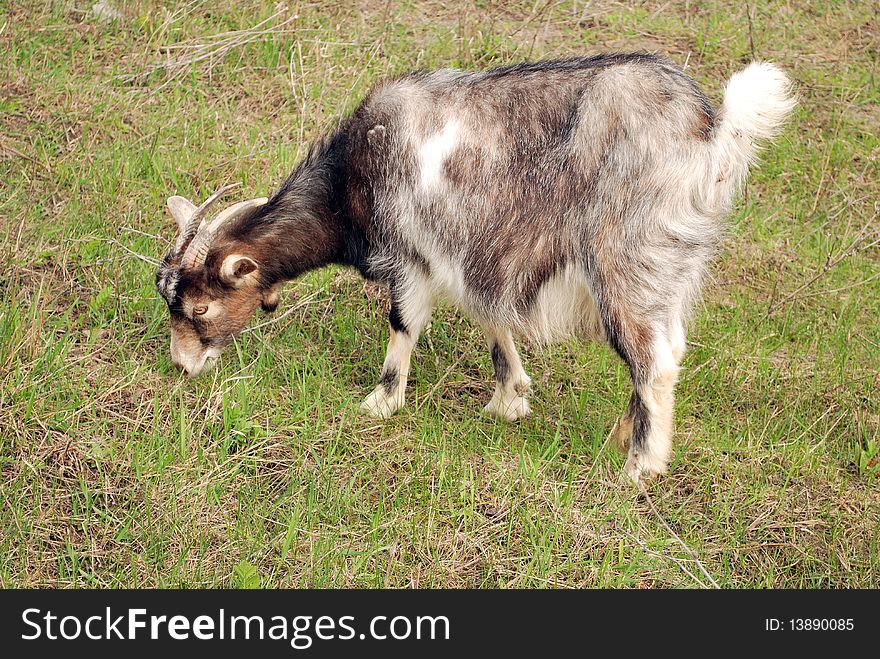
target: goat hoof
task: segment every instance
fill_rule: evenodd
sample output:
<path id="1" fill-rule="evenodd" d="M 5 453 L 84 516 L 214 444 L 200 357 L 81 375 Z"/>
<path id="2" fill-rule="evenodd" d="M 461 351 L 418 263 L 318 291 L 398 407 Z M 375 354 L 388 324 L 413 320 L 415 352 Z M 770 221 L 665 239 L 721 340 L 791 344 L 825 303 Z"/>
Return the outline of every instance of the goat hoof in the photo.
<path id="1" fill-rule="evenodd" d="M 361 413 L 374 418 L 386 419 L 396 412 L 404 404 L 400 396 L 388 395 L 383 386 L 380 385 L 364 400 L 360 407 Z"/>
<path id="2" fill-rule="evenodd" d="M 521 396 L 517 396 L 509 400 L 505 400 L 499 396 L 494 396 L 484 408 L 484 411 L 487 415 L 503 419 L 512 422 L 526 416 L 531 412 L 530 407 L 526 398 Z"/>
<path id="3" fill-rule="evenodd" d="M 634 485 L 638 485 L 641 483 L 646 483 L 666 473 L 668 466 L 665 460 L 655 457 L 640 455 L 635 456 L 631 453 L 627 459 L 624 468 L 624 473 Z"/>

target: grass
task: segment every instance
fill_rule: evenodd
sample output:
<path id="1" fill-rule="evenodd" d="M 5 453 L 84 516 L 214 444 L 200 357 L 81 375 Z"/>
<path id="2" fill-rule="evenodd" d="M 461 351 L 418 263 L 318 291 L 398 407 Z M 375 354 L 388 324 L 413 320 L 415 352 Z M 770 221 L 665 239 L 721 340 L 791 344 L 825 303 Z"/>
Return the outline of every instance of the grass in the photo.
<path id="1" fill-rule="evenodd" d="M 700 566 L 722 587 L 880 587 L 880 305 L 878 203 L 880 196 L 880 25 L 870 3 L 838 1 L 655 3 L 628 2 L 442 3 L 298 3 L 274 17 L 276 5 L 235 2 L 117 3 L 122 21 L 98 21 L 87 3 L 10 1 L 0 5 L 0 290 L 0 584 L 5 587 L 278 587 L 690 587 L 710 584 Z M 384 424 L 357 415 L 358 404 L 376 383 L 387 336 L 384 294 L 343 269 L 322 270 L 286 286 L 277 321 L 244 334 L 207 378 L 186 382 L 170 366 L 166 309 L 153 288 L 153 260 L 163 254 L 175 228 L 163 205 L 171 193 L 203 198 L 221 183 L 238 181 L 251 196 L 266 194 L 289 172 L 309 140 L 328 130 L 381 77 L 419 67 L 481 67 L 523 59 L 638 48 L 662 52 L 685 65 L 717 103 L 727 76 L 755 56 L 782 64 L 797 81 L 802 105 L 754 171 L 694 324 L 678 390 L 676 452 L 670 475 L 650 486 L 648 499 L 620 480 L 623 460 L 605 440 L 629 396 L 629 376 L 605 346 L 561 345 L 522 353 L 535 387 L 532 418 L 511 426 L 480 415 L 492 388 L 490 359 L 477 327 L 442 308 L 416 349 L 406 409 Z M 246 43 L 212 35 L 251 28 L 266 19 L 267 32 Z"/>

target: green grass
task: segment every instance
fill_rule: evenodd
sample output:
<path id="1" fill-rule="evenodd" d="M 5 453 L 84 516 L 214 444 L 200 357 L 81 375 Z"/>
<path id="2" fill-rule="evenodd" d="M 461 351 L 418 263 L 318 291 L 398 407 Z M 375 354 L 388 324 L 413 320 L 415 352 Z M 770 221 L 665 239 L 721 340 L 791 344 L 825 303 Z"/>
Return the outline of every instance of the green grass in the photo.
<path id="1" fill-rule="evenodd" d="M 469 3 L 448 9 L 440 2 L 371 3 L 343 10 L 334 3 L 299 3 L 266 26 L 297 15 L 288 25 L 212 60 L 123 80 L 188 53 L 217 33 L 252 27 L 275 12 L 274 3 L 197 2 L 165 7 L 153 2 L 120 3 L 123 22 L 100 23 L 82 3 L 11 1 L 0 5 L 0 290 L 0 585 L 20 586 L 691 587 L 707 581 L 693 556 L 722 587 L 880 587 L 880 374 L 880 257 L 877 200 L 880 196 L 879 25 L 869 2 L 751 2 L 751 31 L 744 2 L 666 3 L 607 2 Z M 531 58 L 640 48 L 663 52 L 686 66 L 717 103 L 726 77 L 754 56 L 782 64 L 797 81 L 801 105 L 786 130 L 755 168 L 696 318 L 678 390 L 676 455 L 669 475 L 649 487 L 650 501 L 620 479 L 623 460 L 605 440 L 629 396 L 629 376 L 605 346 L 561 345 L 522 353 L 534 382 L 533 417 L 511 426 L 481 416 L 492 389 L 490 361 L 480 330 L 448 308 L 439 310 L 414 355 L 407 407 L 385 424 L 357 416 L 358 405 L 377 381 L 387 336 L 384 294 L 345 270 L 327 269 L 287 285 L 275 322 L 243 335 L 207 377 L 190 383 L 176 374 L 169 360 L 167 310 L 153 288 L 154 267 L 136 256 L 161 257 L 175 228 L 163 202 L 173 192 L 201 199 L 221 183 L 239 181 L 251 196 L 265 195 L 289 172 L 309 140 L 326 131 L 381 77 L 419 67 L 479 67 Z"/>

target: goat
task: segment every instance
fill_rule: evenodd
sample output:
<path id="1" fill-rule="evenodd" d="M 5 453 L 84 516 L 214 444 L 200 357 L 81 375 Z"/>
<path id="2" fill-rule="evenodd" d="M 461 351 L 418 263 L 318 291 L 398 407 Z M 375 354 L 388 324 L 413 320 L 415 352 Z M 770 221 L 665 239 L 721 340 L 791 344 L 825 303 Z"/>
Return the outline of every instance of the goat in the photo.
<path id="1" fill-rule="evenodd" d="M 514 335 L 540 343 L 575 336 L 608 342 L 628 366 L 634 387 L 630 402 L 613 432 L 628 455 L 624 472 L 635 482 L 665 473 L 671 456 L 674 390 L 686 344 L 686 327 L 710 260 L 724 234 L 724 223 L 761 142 L 774 136 L 795 103 L 789 82 L 779 67 L 754 62 L 729 80 L 718 111 L 679 67 L 655 54 L 633 53 L 525 63 L 477 72 L 450 70 L 410 73 L 378 85 L 332 134 L 317 141 L 273 197 L 240 202 L 208 219 L 219 192 L 200 206 L 176 195 L 167 204 L 179 227 L 179 238 L 157 272 L 157 287 L 171 311 L 171 360 L 191 377 L 206 371 L 259 307 L 275 309 L 282 283 L 326 264 L 353 266 L 366 278 L 388 284 L 390 338 L 378 385 L 362 404 L 363 412 L 385 418 L 403 406 L 412 349 L 440 299 L 451 303 L 485 329 L 497 382 L 485 412 L 513 421 L 529 413 L 529 380 L 514 344 Z"/>

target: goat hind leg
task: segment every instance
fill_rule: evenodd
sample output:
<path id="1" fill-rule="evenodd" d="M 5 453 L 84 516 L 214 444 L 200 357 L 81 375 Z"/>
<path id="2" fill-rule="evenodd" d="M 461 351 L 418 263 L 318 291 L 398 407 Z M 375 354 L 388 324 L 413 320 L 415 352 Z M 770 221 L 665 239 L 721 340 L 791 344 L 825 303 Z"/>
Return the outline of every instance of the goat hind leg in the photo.
<path id="1" fill-rule="evenodd" d="M 671 342 L 669 328 L 641 318 L 632 312 L 619 300 L 605 299 L 602 317 L 606 338 L 629 368 L 633 383 L 633 392 L 628 410 L 617 423 L 614 433 L 620 446 L 629 441 L 625 472 L 635 482 L 665 473 L 671 456 L 674 397 L 674 388 L 678 374 L 677 352 L 680 357 L 679 342 L 675 336 Z"/>
<path id="2" fill-rule="evenodd" d="M 613 436 L 619 449 L 624 453 L 628 453 L 633 433 L 635 415 L 640 402 L 640 397 L 634 392 L 631 397 L 627 411 L 619 418 L 612 431 Z M 684 324 L 677 316 L 670 321 L 668 335 L 668 347 L 674 361 L 675 367 L 666 368 L 667 373 L 674 371 L 677 373 L 677 367 L 683 358 L 686 347 L 686 334 Z M 659 347 L 660 353 L 665 353 L 665 346 L 662 340 Z M 671 390 L 667 393 L 661 393 L 661 397 L 673 395 Z M 668 367 L 668 354 L 665 359 L 660 362 L 666 361 Z"/>
<path id="3" fill-rule="evenodd" d="M 632 423 L 632 431 L 625 471 L 636 484 L 642 479 L 648 479 L 665 473 L 672 453 L 673 419 L 674 415 L 674 388 L 677 381 L 679 368 L 675 358 L 673 346 L 664 334 L 657 334 L 652 342 L 649 360 L 633 369 L 634 377 L 634 391 L 629 413 Z"/>

